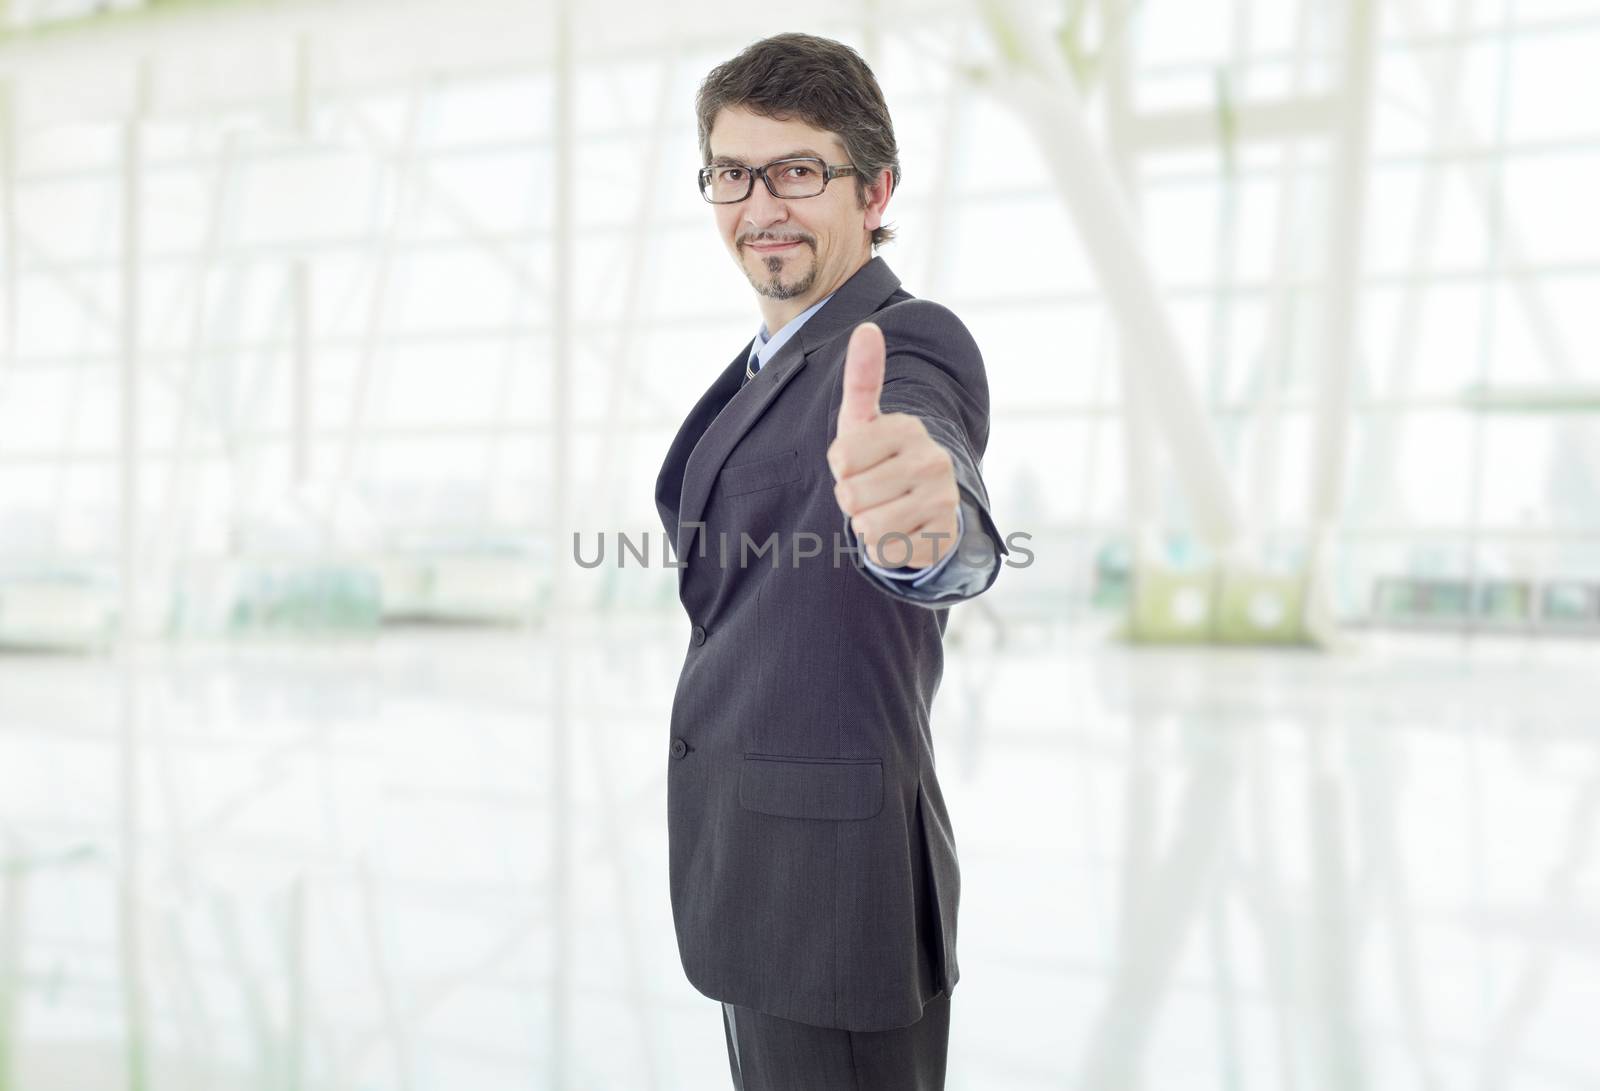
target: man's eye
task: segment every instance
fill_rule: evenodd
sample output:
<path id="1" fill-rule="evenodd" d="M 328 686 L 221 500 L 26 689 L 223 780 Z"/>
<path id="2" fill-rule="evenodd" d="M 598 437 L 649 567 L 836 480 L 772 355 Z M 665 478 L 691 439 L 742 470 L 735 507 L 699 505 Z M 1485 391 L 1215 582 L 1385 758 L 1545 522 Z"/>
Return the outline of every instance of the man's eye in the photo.
<path id="1" fill-rule="evenodd" d="M 786 173 L 795 178 L 804 178 L 813 173 L 813 169 L 808 166 L 802 165 L 798 165 L 789 167 Z"/>
<path id="2" fill-rule="evenodd" d="M 732 167 L 720 169 L 718 177 L 725 181 L 737 181 L 742 179 L 742 168 Z"/>

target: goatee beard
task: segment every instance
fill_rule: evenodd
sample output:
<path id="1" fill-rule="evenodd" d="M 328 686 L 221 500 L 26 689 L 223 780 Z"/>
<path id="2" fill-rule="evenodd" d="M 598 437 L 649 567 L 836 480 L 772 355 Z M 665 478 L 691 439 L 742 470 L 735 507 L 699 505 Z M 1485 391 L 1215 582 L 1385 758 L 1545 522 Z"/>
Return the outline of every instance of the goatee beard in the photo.
<path id="1" fill-rule="evenodd" d="M 798 281 L 788 284 L 781 282 L 783 258 L 775 257 L 766 261 L 769 279 L 762 279 L 758 273 L 749 276 L 752 285 L 760 295 L 777 300 L 784 300 L 803 295 L 813 287 L 817 277 L 817 269 L 815 261 L 808 270 Z"/>

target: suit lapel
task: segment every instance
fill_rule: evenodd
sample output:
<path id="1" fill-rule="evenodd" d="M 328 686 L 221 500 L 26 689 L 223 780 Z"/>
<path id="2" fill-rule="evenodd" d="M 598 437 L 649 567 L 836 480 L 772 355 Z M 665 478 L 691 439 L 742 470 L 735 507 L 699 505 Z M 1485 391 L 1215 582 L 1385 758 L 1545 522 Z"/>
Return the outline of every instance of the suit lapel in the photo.
<path id="1" fill-rule="evenodd" d="M 691 451 L 712 421 L 740 388 L 750 347 L 755 342 L 754 337 L 724 369 L 706 392 L 691 410 L 674 438 L 657 479 L 655 493 L 659 513 L 667 534 L 676 538 L 686 465 Z"/>
<path id="2" fill-rule="evenodd" d="M 691 452 L 685 468 L 676 547 L 679 561 L 687 561 L 695 536 L 690 525 L 700 520 L 716 477 L 729 453 L 806 362 L 797 336 L 791 339 L 761 370 L 745 389 L 740 389 L 711 423 Z M 679 568 L 680 589 L 687 570 Z"/>
<path id="3" fill-rule="evenodd" d="M 882 258 L 875 257 L 854 273 L 757 374 L 745 390 L 735 385 L 731 395 L 723 385 L 730 371 L 736 374 L 735 383 L 743 382 L 743 368 L 749 346 L 707 394 L 708 399 L 721 390 L 727 402 L 694 444 L 684 465 L 676 540 L 681 595 L 695 536 L 686 525 L 700 521 L 715 480 L 729 454 L 803 368 L 811 354 L 866 317 L 899 288 L 899 282 Z M 707 404 L 703 398 L 695 412 Z"/>

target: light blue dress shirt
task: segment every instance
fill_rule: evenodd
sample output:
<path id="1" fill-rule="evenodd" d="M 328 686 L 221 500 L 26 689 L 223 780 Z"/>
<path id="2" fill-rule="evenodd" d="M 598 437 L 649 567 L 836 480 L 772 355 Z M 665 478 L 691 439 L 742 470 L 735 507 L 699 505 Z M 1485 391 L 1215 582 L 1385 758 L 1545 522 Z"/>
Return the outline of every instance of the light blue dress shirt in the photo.
<path id="1" fill-rule="evenodd" d="M 881 567 L 863 553 L 863 565 L 886 586 L 907 597 L 922 599 L 934 598 L 952 591 L 982 586 L 991 565 L 973 565 L 957 555 L 965 528 L 964 501 L 957 511 L 957 532 L 953 543 L 940 542 L 941 557 L 931 566 L 921 569 L 906 566 L 892 569 Z M 771 336 L 763 322 L 751 347 L 749 369 L 757 373 L 830 297 L 830 293 L 800 313 Z"/>

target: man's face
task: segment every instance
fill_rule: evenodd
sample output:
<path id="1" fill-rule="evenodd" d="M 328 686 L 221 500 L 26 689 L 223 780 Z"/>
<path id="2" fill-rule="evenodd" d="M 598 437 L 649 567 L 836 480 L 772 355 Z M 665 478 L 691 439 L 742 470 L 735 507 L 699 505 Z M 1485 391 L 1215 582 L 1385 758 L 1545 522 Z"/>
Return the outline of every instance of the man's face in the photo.
<path id="1" fill-rule="evenodd" d="M 873 200 L 864 208 L 857 198 L 857 176 L 848 173 L 829 182 L 821 195 L 800 199 L 776 199 L 758 178 L 749 197 L 741 203 L 714 205 L 718 228 L 736 262 L 759 294 L 778 300 L 796 300 L 804 305 L 832 291 L 870 257 L 870 231 L 881 223 L 881 207 Z M 726 107 L 717 114 L 709 139 L 713 164 L 724 157 L 749 166 L 762 166 L 774 160 L 804 155 L 820 157 L 829 165 L 849 164 L 845 148 L 836 135 L 796 120 L 779 121 L 735 107 Z"/>

